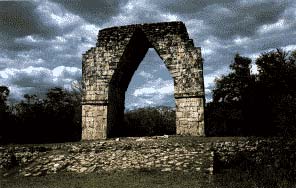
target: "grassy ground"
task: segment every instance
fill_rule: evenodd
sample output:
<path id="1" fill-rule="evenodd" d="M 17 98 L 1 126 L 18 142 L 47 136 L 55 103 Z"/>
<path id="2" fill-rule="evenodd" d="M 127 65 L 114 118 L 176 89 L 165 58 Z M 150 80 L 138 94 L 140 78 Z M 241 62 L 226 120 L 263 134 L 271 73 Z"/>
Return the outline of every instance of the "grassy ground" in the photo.
<path id="1" fill-rule="evenodd" d="M 277 178 L 266 173 L 254 176 L 249 174 L 248 172 L 241 172 L 233 170 L 221 172 L 215 175 L 204 175 L 185 173 L 179 173 L 175 172 L 173 173 L 141 170 L 142 171 L 126 171 L 107 173 L 79 174 L 63 173 L 38 177 L 21 177 L 15 176 L 3 178 L 0 179 L 0 188 L 85 188 L 109 188 L 118 187 L 137 188 L 141 187 L 152 188 L 163 187 L 177 188 L 181 187 L 210 188 L 250 188 L 254 187 L 271 188 L 275 187 L 284 188 L 296 188 L 296 183 L 291 181 Z"/>

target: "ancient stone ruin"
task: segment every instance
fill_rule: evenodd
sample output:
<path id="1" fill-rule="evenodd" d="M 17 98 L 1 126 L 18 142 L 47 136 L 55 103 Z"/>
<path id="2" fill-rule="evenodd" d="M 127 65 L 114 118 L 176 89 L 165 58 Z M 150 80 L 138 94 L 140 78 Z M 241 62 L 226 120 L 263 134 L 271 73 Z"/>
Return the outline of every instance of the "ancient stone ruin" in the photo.
<path id="1" fill-rule="evenodd" d="M 106 138 L 121 125 L 124 115 L 124 106 L 125 94 L 132 76 L 144 57 L 149 48 L 154 48 L 168 69 L 174 81 L 174 94 L 176 105 L 176 133 L 182 135 L 204 136 L 204 98 L 203 67 L 200 48 L 194 46 L 193 40 L 189 38 L 184 22 L 165 22 L 163 23 L 141 24 L 108 28 L 99 31 L 98 38 L 96 46 L 87 51 L 83 56 L 83 63 L 82 68 L 84 93 L 82 107 L 82 140 L 92 140 Z"/>

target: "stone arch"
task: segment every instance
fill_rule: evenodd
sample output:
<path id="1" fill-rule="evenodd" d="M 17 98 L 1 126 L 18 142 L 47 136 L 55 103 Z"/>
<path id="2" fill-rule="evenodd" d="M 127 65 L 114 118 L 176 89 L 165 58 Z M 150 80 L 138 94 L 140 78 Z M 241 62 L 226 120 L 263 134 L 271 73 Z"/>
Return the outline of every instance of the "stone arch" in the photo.
<path id="1" fill-rule="evenodd" d="M 200 48 L 195 48 L 193 42 L 189 37 L 184 23 L 180 22 L 166 22 L 164 23 L 142 24 L 108 28 L 100 30 L 96 47 L 89 49 L 83 56 L 83 67 L 82 65 L 84 92 L 82 107 L 82 140 L 89 140 L 107 138 L 110 134 L 122 120 L 124 111 L 124 106 L 125 92 L 132 77 L 135 71 L 141 62 L 149 48 L 154 48 L 168 69 L 174 81 L 174 95 L 176 103 L 176 126 L 177 134 L 186 135 L 204 136 L 204 98 L 203 71 Z"/>
<path id="2" fill-rule="evenodd" d="M 136 29 L 133 34 L 131 38 L 126 46 L 124 51 L 119 61 L 119 63 L 113 74 L 110 83 L 109 81 L 108 104 L 108 112 L 107 121 L 108 127 L 107 132 L 110 133 L 116 131 L 116 126 L 120 126 L 124 116 L 124 107 L 125 93 L 131 80 L 134 73 L 145 56 L 150 46 L 149 42 L 144 34 L 140 29 Z"/>

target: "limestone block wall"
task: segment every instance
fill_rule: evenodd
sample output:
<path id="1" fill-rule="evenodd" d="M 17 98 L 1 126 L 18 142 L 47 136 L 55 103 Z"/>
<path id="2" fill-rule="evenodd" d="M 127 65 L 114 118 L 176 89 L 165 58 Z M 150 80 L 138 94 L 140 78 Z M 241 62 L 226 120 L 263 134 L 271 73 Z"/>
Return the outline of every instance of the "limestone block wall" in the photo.
<path id="1" fill-rule="evenodd" d="M 83 63 L 82 67 L 84 91 L 83 102 L 83 110 L 88 112 L 83 112 L 82 125 L 83 129 L 82 140 L 91 140 L 101 138 L 106 138 L 120 126 L 123 118 L 125 92 L 132 77 L 135 71 L 141 62 L 149 48 L 154 48 L 164 62 L 171 75 L 174 80 L 174 95 L 178 104 L 176 111 L 182 116 L 177 116 L 176 124 L 177 128 L 177 134 L 193 135 L 200 136 L 204 136 L 203 111 L 204 92 L 203 75 L 203 70 L 201 54 L 201 49 L 194 46 L 193 41 L 189 37 L 184 23 L 180 22 L 167 22 L 163 23 L 141 24 L 109 28 L 101 30 L 100 29 L 96 46 L 87 51 L 83 56 Z M 105 119 L 103 120 L 89 120 L 92 118 Z M 107 113 L 103 110 L 96 109 L 107 108 Z M 188 98 L 190 102 L 186 100 Z"/>
<path id="2" fill-rule="evenodd" d="M 82 117 L 83 117 L 82 121 L 84 122 L 83 126 L 87 125 L 87 127 L 82 127 L 84 131 L 82 133 L 82 137 L 91 137 L 94 139 L 106 138 L 106 134 L 107 126 L 106 128 L 107 122 L 107 106 L 105 105 L 83 105 L 82 108 Z"/>
<path id="3" fill-rule="evenodd" d="M 177 98 L 176 101 L 176 122 L 177 134 L 184 135 L 189 135 L 200 136 L 205 134 L 204 131 L 204 99 L 202 98 Z"/>
<path id="4" fill-rule="evenodd" d="M 0 145 L 0 180 L 2 175 L 18 174 L 25 176 L 37 176 L 54 173 L 63 172 L 85 173 L 98 172 L 109 172 L 121 170 L 133 170 L 140 169 L 166 171 L 197 172 L 205 172 L 211 174 L 224 169 L 240 167 L 241 164 L 247 164 L 251 167 L 268 168 L 273 168 L 277 170 L 286 170 L 291 173 L 296 174 L 296 153 L 295 149 L 296 143 L 295 139 L 277 138 L 265 138 L 235 137 L 237 138 L 221 137 L 216 138 L 206 137 L 202 138 L 198 137 L 144 137 L 140 138 L 126 138 L 118 140 L 112 139 L 89 142 L 66 143 L 62 144 L 32 145 Z"/>

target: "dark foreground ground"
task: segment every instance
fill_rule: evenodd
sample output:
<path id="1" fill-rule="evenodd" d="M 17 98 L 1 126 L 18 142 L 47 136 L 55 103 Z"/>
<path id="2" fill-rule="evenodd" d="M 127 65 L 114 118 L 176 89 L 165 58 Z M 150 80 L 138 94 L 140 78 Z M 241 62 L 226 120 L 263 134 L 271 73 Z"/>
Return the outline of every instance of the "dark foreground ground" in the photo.
<path id="1" fill-rule="evenodd" d="M 0 188 L 85 188 L 101 188 L 125 187 L 130 188 L 135 187 L 151 187 L 155 188 L 159 187 L 164 188 L 164 187 L 177 188 L 189 187 L 204 188 L 271 188 L 275 187 L 284 188 L 296 188 L 296 182 L 279 176 L 275 173 L 271 173 L 263 169 L 255 172 L 237 170 L 231 169 L 233 170 L 225 170 L 214 175 L 202 175 L 193 173 L 171 172 L 162 172 L 150 170 L 124 171 L 108 173 L 96 173 L 86 174 L 62 173 L 36 177 L 27 177 L 19 176 L 1 177 L 0 182 Z"/>

